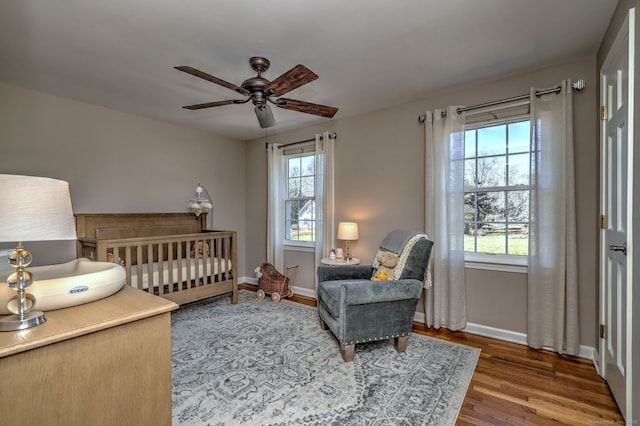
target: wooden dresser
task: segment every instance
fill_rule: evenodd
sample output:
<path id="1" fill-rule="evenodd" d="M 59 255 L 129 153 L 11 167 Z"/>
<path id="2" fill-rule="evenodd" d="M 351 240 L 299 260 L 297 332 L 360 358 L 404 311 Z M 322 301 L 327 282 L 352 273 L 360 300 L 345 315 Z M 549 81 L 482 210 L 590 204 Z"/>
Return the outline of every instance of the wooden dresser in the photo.
<path id="1" fill-rule="evenodd" d="M 178 307 L 175 303 L 126 286 L 117 293 L 99 301 L 60 310 L 45 312 L 46 323 L 26 330 L 0 333 L 0 424 L 13 425 L 171 425 L 172 416 L 171 371 L 171 311 Z"/>

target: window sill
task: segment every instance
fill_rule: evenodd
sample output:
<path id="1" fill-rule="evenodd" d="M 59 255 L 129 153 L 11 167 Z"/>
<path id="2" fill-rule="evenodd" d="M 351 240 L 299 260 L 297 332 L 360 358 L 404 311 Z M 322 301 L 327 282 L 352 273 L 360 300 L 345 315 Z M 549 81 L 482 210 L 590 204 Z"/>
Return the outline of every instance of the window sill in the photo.
<path id="1" fill-rule="evenodd" d="M 475 269 L 519 273 L 528 273 L 528 268 L 527 264 L 528 258 L 525 256 L 514 256 L 496 255 L 482 254 L 466 253 L 465 258 L 464 267 L 470 269 Z"/>
<path id="2" fill-rule="evenodd" d="M 283 244 L 283 250 L 291 251 L 306 252 L 311 252 L 311 253 L 315 252 L 315 246 L 303 245 Z"/>
<path id="3" fill-rule="evenodd" d="M 517 265 L 499 264 L 495 263 L 475 262 L 465 261 L 464 266 L 467 269 L 474 269 L 495 271 L 504 272 L 521 273 L 525 274 L 528 273 L 528 266 Z"/>

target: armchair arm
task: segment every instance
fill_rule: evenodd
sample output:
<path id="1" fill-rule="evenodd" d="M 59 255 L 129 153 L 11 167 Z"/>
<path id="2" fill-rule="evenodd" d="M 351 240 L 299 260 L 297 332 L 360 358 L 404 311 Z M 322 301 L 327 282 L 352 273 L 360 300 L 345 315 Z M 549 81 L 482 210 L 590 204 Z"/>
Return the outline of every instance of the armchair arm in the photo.
<path id="1" fill-rule="evenodd" d="M 317 269 L 318 282 L 340 280 L 369 279 L 372 277 L 373 271 L 373 267 L 370 265 L 356 265 L 334 266 L 324 266 L 320 265 Z"/>
<path id="2" fill-rule="evenodd" d="M 341 291 L 341 302 L 347 305 L 358 305 L 372 303 L 397 301 L 420 298 L 423 288 L 423 282 L 415 279 L 402 279 L 404 280 L 386 281 L 352 282 L 343 284 Z"/>

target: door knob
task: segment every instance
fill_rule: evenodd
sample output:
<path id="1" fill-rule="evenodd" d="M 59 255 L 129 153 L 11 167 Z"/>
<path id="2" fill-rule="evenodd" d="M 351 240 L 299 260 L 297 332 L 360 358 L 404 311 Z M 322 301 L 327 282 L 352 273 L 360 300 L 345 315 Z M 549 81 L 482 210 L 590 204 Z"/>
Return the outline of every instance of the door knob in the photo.
<path id="1" fill-rule="evenodd" d="M 609 248 L 612 251 L 620 251 L 626 256 L 627 249 L 626 244 L 626 243 L 621 244 L 623 245 L 610 245 Z"/>

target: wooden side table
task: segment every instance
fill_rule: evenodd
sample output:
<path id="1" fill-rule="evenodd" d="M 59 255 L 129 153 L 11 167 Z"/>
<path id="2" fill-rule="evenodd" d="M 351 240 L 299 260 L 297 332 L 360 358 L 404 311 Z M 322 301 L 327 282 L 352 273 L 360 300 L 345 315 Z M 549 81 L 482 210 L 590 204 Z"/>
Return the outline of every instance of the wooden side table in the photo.
<path id="1" fill-rule="evenodd" d="M 118 293 L 97 301 L 64 309 L 45 312 L 46 322 L 39 326 L 19 331 L 0 333 L 0 401 L 2 424 L 13 425 L 59 424 L 70 425 L 172 425 L 171 363 L 171 311 L 178 307 L 175 303 L 125 285 Z"/>
<path id="2" fill-rule="evenodd" d="M 351 261 L 347 261 L 343 258 L 344 259 L 331 259 L 327 257 L 328 258 L 323 258 L 321 259 L 321 263 L 325 265 L 334 266 L 356 265 L 360 264 L 360 259 L 358 258 L 353 257 Z"/>

